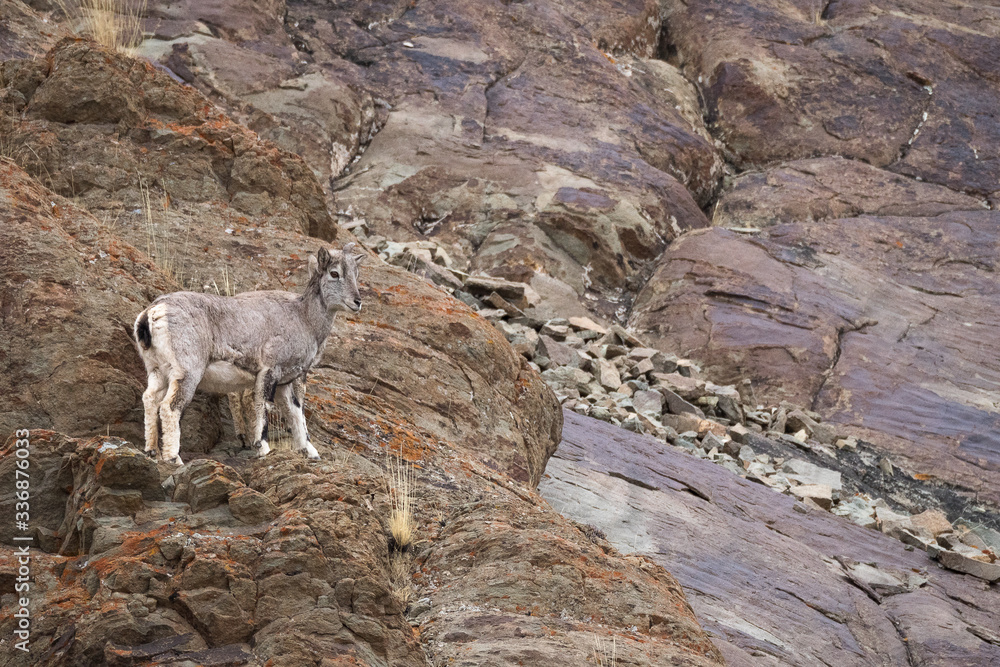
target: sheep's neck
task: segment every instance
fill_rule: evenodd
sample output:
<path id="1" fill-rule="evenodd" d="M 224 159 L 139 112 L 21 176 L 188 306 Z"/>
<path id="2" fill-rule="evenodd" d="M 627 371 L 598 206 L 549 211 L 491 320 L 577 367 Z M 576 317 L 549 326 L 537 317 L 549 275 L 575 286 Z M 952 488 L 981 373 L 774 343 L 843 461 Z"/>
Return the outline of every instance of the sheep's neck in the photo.
<path id="1" fill-rule="evenodd" d="M 336 313 L 333 309 L 328 308 L 319 290 L 314 290 L 302 295 L 301 303 L 304 310 L 305 320 L 316 338 L 317 344 L 322 345 L 330 333 Z"/>

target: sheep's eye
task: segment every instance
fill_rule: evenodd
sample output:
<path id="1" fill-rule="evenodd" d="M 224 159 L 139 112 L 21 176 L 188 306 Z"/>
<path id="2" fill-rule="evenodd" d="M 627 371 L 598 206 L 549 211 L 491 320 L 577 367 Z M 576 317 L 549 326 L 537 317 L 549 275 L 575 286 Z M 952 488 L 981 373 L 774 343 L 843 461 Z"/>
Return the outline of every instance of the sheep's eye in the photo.
<path id="1" fill-rule="evenodd" d="M 334 279 L 338 279 L 341 277 L 340 276 L 339 272 L 335 270 L 331 270 L 329 276 Z"/>

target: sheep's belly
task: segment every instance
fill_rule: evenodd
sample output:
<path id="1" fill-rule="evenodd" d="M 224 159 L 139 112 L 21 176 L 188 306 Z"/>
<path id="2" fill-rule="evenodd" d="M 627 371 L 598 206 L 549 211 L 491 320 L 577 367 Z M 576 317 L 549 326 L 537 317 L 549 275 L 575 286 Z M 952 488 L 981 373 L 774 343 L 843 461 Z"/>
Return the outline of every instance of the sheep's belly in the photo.
<path id="1" fill-rule="evenodd" d="M 237 392 L 253 388 L 255 381 L 255 376 L 231 363 L 223 361 L 218 361 L 210 364 L 207 368 L 197 388 L 204 392 L 218 394 Z"/>

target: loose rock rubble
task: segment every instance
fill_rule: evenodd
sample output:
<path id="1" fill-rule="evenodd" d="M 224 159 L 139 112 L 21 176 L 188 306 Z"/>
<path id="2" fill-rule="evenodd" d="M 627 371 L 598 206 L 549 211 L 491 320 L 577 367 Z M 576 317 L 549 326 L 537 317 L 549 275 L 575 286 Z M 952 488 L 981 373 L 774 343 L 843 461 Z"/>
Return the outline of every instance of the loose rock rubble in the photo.
<path id="1" fill-rule="evenodd" d="M 735 474 L 799 499 L 803 510 L 820 509 L 884 533 L 923 551 L 946 567 L 991 581 L 1000 581 L 1000 532 L 981 525 L 952 524 L 943 512 L 931 508 L 913 516 L 881 499 L 846 489 L 840 472 L 794 457 L 773 456 L 755 451 L 751 443 L 762 438 L 837 461 L 839 450 L 857 450 L 858 439 L 840 432 L 815 412 L 787 402 L 769 408 L 757 403 L 750 379 L 724 387 L 701 377 L 699 364 L 645 345 L 641 339 L 617 324 L 605 326 L 587 317 L 540 319 L 531 311 L 538 299 L 529 285 L 482 276 L 470 276 L 455 267 L 448 252 L 433 242 L 393 243 L 377 237 L 368 240 L 386 261 L 416 272 L 475 308 L 496 327 L 551 387 L 564 408 L 655 438 L 699 458 L 707 459 Z M 883 457 L 877 464 L 885 475 L 893 476 L 892 461 Z"/>

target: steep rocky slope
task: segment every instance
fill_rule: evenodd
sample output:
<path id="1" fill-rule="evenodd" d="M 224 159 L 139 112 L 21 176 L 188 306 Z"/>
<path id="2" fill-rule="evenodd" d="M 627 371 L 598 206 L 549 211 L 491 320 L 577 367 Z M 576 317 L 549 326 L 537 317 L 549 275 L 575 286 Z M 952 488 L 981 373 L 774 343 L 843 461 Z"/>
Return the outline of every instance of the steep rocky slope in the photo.
<path id="1" fill-rule="evenodd" d="M 31 427 L 32 520 L 26 532 L 4 521 L 2 645 L 15 664 L 361 664 L 481 664 L 485 654 L 497 665 L 538 659 L 571 666 L 592 657 L 594 638 L 611 639 L 638 664 L 722 664 L 670 574 L 647 559 L 624 556 L 555 512 L 532 491 L 560 438 L 562 417 L 554 396 L 534 370 L 486 320 L 413 274 L 371 258 L 362 273 L 364 312 L 341 320 L 309 387 L 309 421 L 322 463 L 281 451 L 259 461 L 238 450 L 226 410 L 214 399 L 201 399 L 184 417 L 183 467 L 159 466 L 141 453 L 141 393 L 145 379 L 128 334 L 134 315 L 157 294 L 183 286 L 195 289 L 297 288 L 308 252 L 349 235 L 332 225 L 317 183 L 301 159 L 264 141 L 152 66 L 78 40 L 64 40 L 41 60 L 8 60 L 0 73 L 6 100 L 2 121 L 8 153 L 1 161 L 3 431 Z M 395 457 L 412 466 L 416 542 L 405 549 L 388 538 L 389 492 L 385 466 Z M 14 651 L 13 584 L 18 567 L 12 537 L 32 537 L 31 652 Z M 0 458 L 3 480 L 14 480 L 16 442 L 11 436 Z M 3 491 L 4 514 L 10 519 L 16 496 Z"/>
<path id="2" fill-rule="evenodd" d="M 619 652 L 634 664 L 719 662 L 665 567 L 676 571 L 718 648 L 733 664 L 862 664 L 991 664 L 996 661 L 995 587 L 935 569 L 928 557 L 819 511 L 817 501 L 849 509 L 848 491 L 883 493 L 883 507 L 915 513 L 931 507 L 995 525 L 1000 496 L 994 339 L 996 234 L 1000 13 L 989 5 L 934 1 L 630 0 L 287 2 L 148 2 L 138 61 L 66 40 L 48 0 L 0 0 L 0 140 L 4 227 L 0 436 L 30 423 L 46 469 L 43 517 L 34 536 L 47 552 L 44 603 L 60 601 L 42 635 L 50 664 L 165 662 L 181 654 L 207 665 L 262 660 L 370 664 L 595 662 L 594 637 L 617 636 Z M 140 486 L 100 478 L 104 457 L 130 467 L 140 434 L 142 374 L 127 337 L 132 315 L 163 290 L 297 289 L 308 252 L 355 237 L 393 265 L 367 263 L 361 316 L 342 319 L 312 384 L 311 428 L 328 463 L 315 468 L 285 453 L 257 463 L 236 450 L 225 406 L 200 398 L 184 418 L 188 461 L 183 471 L 145 469 Z M 386 537 L 385 450 L 415 462 L 420 543 L 409 553 L 415 598 L 403 604 Z M 784 490 L 781 447 L 804 450 L 846 475 L 842 492 L 792 500 L 733 478 L 723 468 Z M 572 410 L 658 436 L 648 441 L 574 417 L 561 451 L 559 400 Z M 688 393 L 661 365 L 676 358 L 717 385 Z M 752 443 L 763 461 L 740 456 L 728 433 L 744 422 L 767 436 Z M 795 408 L 822 418 L 823 443 L 784 422 Z M 628 499 L 629 522 L 641 516 L 647 540 L 597 497 Z M 559 517 L 532 491 L 555 453 L 543 491 L 557 510 L 609 533 Z M 665 447 L 664 441 L 722 465 L 712 470 Z M 831 442 L 849 434 L 861 445 L 829 453 Z M 694 540 L 676 545 L 677 511 Z M 752 609 L 762 599 L 773 614 L 762 621 Z M 746 539 L 715 540 L 719 526 Z"/>
<path id="3" fill-rule="evenodd" d="M 723 382 L 750 376 L 764 399 L 810 405 L 890 451 L 914 473 L 938 475 L 996 504 L 998 443 L 992 441 L 994 364 L 980 342 L 991 338 L 992 322 L 968 314 L 994 311 L 988 232 L 996 199 L 999 128 L 993 113 L 1000 91 L 992 59 L 1000 30 L 995 8 L 936 2 L 781 2 L 469 3 L 251 4 L 151 3 L 144 52 L 267 136 L 303 156 L 321 180 L 341 222 L 379 241 L 430 241 L 447 252 L 449 268 L 531 283 L 541 298 L 535 313 L 545 317 L 593 314 L 626 321 L 664 351 L 697 359 Z M 742 236 L 697 231 L 710 223 L 740 229 Z M 684 232 L 692 239 L 668 245 Z"/>

